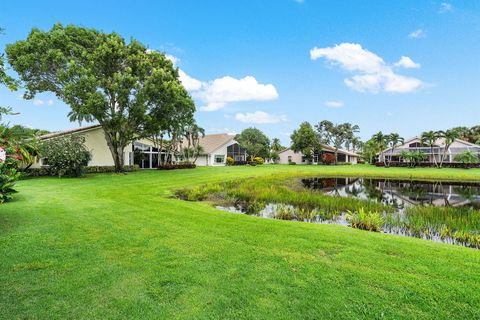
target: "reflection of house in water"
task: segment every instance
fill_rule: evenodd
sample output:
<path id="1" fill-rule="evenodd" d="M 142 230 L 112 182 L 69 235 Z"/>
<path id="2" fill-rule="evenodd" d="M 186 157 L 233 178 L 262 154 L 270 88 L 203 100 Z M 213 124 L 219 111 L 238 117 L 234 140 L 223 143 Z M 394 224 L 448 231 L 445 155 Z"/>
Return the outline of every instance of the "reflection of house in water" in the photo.
<path id="1" fill-rule="evenodd" d="M 319 190 L 326 194 L 344 197 L 353 197 L 368 200 L 373 200 L 399 208 L 407 206 L 423 205 L 446 206 L 469 206 L 480 207 L 480 184 L 465 184 L 436 182 L 392 180 L 384 179 L 337 178 L 310 178 L 301 180 L 305 188 Z"/>

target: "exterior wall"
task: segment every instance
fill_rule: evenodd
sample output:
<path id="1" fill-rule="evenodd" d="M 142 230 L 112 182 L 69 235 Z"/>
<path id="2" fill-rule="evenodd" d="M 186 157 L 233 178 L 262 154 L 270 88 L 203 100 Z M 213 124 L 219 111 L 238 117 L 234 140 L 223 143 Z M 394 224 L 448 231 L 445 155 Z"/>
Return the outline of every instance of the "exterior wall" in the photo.
<path id="1" fill-rule="evenodd" d="M 200 155 L 197 159 L 195 163 L 198 166 L 206 166 L 208 162 L 208 155 Z"/>
<path id="2" fill-rule="evenodd" d="M 196 164 L 198 166 L 226 166 L 227 150 L 228 147 L 237 143 L 235 140 L 230 140 L 230 141 L 221 146 L 212 152 L 206 155 L 202 155 L 197 159 Z M 220 163 L 216 163 L 215 160 L 215 156 L 218 155 L 223 156 L 223 161 Z"/>
<path id="3" fill-rule="evenodd" d="M 291 157 L 291 161 L 296 163 L 299 164 L 308 164 L 308 162 L 302 162 L 303 153 L 299 152 L 297 153 L 290 149 L 280 152 L 279 157 L 280 157 L 279 162 L 281 164 L 287 164 L 289 163 L 288 158 Z M 358 160 L 358 157 L 350 155 L 346 154 L 348 155 L 345 155 L 346 162 L 349 162 L 353 164 L 357 164 Z M 316 164 L 316 162 L 313 163 Z"/>
<path id="4" fill-rule="evenodd" d="M 298 164 L 302 164 L 302 153 L 300 152 L 297 153 L 290 149 L 288 149 L 280 153 L 279 154 L 279 163 L 282 164 L 288 164 L 289 162 L 288 160 L 290 156 L 291 158 L 291 162 L 295 162 Z"/>
<path id="5" fill-rule="evenodd" d="M 93 129 L 71 134 L 76 135 L 80 135 L 85 137 L 85 144 L 86 148 L 90 151 L 92 158 L 89 162 L 87 166 L 113 166 L 114 164 L 113 159 L 105 138 L 103 130 L 101 127 Z M 126 146 L 124 153 L 124 164 L 130 164 L 130 154 L 132 151 L 132 145 L 131 143 Z M 42 166 L 41 159 L 32 165 L 32 168 L 39 168 Z M 137 142 L 152 145 L 151 141 L 146 139 L 142 139 Z"/>

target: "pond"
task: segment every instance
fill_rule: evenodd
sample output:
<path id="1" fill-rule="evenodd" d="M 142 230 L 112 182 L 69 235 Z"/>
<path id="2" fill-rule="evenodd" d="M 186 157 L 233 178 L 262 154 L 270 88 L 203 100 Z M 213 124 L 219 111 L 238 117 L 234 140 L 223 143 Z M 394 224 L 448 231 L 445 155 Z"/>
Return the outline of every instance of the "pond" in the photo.
<path id="1" fill-rule="evenodd" d="M 421 205 L 444 206 L 480 208 L 480 183 L 464 183 L 433 181 L 411 180 L 375 179 L 355 178 L 327 178 L 322 177 L 318 178 L 306 178 L 300 179 L 302 186 L 308 189 L 319 191 L 327 195 L 345 197 L 352 197 L 372 200 L 401 209 L 409 207 Z"/>
<path id="2" fill-rule="evenodd" d="M 335 224 L 367 230 L 408 236 L 478 248 L 480 244 L 480 183 L 468 183 L 429 181 L 334 177 L 314 177 L 271 176 L 216 183 L 179 190 L 176 195 L 185 200 L 196 201 L 209 200 L 219 209 L 267 218 L 314 223 Z"/>

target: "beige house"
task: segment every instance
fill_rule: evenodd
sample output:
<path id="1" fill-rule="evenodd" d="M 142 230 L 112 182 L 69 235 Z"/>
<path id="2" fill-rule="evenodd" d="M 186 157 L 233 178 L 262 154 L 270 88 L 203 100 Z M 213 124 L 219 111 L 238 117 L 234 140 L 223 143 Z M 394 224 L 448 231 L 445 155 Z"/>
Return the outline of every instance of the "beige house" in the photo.
<path id="1" fill-rule="evenodd" d="M 322 145 L 322 151 L 313 155 L 313 158 L 311 162 L 306 161 L 304 155 L 300 152 L 295 152 L 289 148 L 284 150 L 279 153 L 279 164 L 287 164 L 291 162 L 295 162 L 297 164 L 308 164 L 312 163 L 314 164 L 318 164 L 322 162 L 322 155 L 327 153 L 330 154 L 335 154 L 335 150 L 333 147 L 326 145 Z M 358 162 L 359 155 L 353 152 L 341 149 L 339 149 L 337 155 L 337 162 L 342 163 L 349 162 L 347 163 L 357 164 Z"/>
<path id="2" fill-rule="evenodd" d="M 424 153 L 428 156 L 425 162 L 440 162 L 445 150 L 445 139 L 441 138 L 437 139 L 433 147 L 426 145 L 422 142 L 420 137 L 415 137 L 405 140 L 403 144 L 394 148 L 394 150 L 390 148 L 383 151 L 383 155 L 387 161 L 402 161 L 400 156 L 402 152 L 409 151 L 419 151 Z M 471 151 L 475 153 L 480 157 L 480 146 L 469 142 L 458 139 L 456 139 L 446 151 L 445 155 L 444 162 L 453 162 L 456 155 L 465 151 Z M 383 161 L 382 155 L 379 153 L 379 161 Z"/>
<path id="3" fill-rule="evenodd" d="M 195 164 L 201 166 L 212 166 L 225 165 L 227 156 L 230 156 L 237 160 L 246 160 L 246 155 L 245 150 L 239 147 L 235 140 L 233 135 L 223 134 L 211 134 L 200 139 L 200 145 L 204 148 L 204 153 L 199 156 Z M 101 125 L 93 125 L 42 135 L 39 139 L 45 141 L 57 137 L 69 135 L 82 135 L 85 139 L 85 146 L 90 152 L 92 157 L 87 166 L 113 166 L 114 164 L 112 156 L 106 141 L 104 133 Z M 124 163 L 128 165 L 136 164 L 143 169 L 149 169 L 156 168 L 158 161 L 159 152 L 152 141 L 148 139 L 139 139 L 126 146 L 124 154 Z M 44 165 L 45 159 L 38 159 L 36 163 L 32 165 L 32 168 L 38 168 Z M 165 153 L 160 151 L 160 156 L 164 157 Z"/>

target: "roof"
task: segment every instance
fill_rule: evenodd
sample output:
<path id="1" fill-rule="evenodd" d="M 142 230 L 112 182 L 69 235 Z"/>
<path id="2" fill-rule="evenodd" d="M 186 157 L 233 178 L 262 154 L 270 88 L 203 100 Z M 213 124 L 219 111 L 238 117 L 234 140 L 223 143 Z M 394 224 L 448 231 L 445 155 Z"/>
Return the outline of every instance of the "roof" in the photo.
<path id="1" fill-rule="evenodd" d="M 421 137 L 417 136 L 414 137 L 406 140 L 404 140 L 404 143 L 395 147 L 395 150 L 400 149 L 402 149 L 406 147 L 408 148 L 410 143 L 411 143 L 416 140 L 421 141 Z M 445 145 L 445 138 L 437 138 L 434 144 L 434 147 L 444 147 Z M 460 139 L 456 139 L 453 141 L 460 143 L 461 143 L 467 146 L 475 147 L 479 147 L 479 145 L 472 143 Z M 391 147 L 388 148 L 382 151 L 384 153 L 391 151 Z M 429 147 L 428 145 L 424 147 Z M 380 154 L 380 151 L 379 153 L 376 154 Z"/>
<path id="2" fill-rule="evenodd" d="M 338 153 L 344 154 L 352 156 L 359 157 L 359 155 L 353 152 L 342 149 L 338 149 Z M 335 148 L 325 144 L 322 144 L 322 151 L 324 151 L 335 152 Z M 291 150 L 291 148 L 287 148 L 279 152 L 280 153 L 287 152 L 285 151 Z"/>
<path id="3" fill-rule="evenodd" d="M 54 132 L 43 135 L 38 138 L 41 140 L 45 140 L 65 135 L 69 134 L 78 133 L 91 130 L 94 129 L 99 128 L 102 126 L 99 124 L 96 125 L 86 126 L 67 130 Z"/>
<path id="4" fill-rule="evenodd" d="M 234 140 L 235 137 L 236 136 L 224 133 L 222 134 L 213 134 L 205 135 L 204 137 L 200 137 L 199 141 L 199 145 L 203 147 L 204 151 L 203 150 L 203 154 L 209 154 L 213 152 L 222 146 L 231 141 Z"/>

